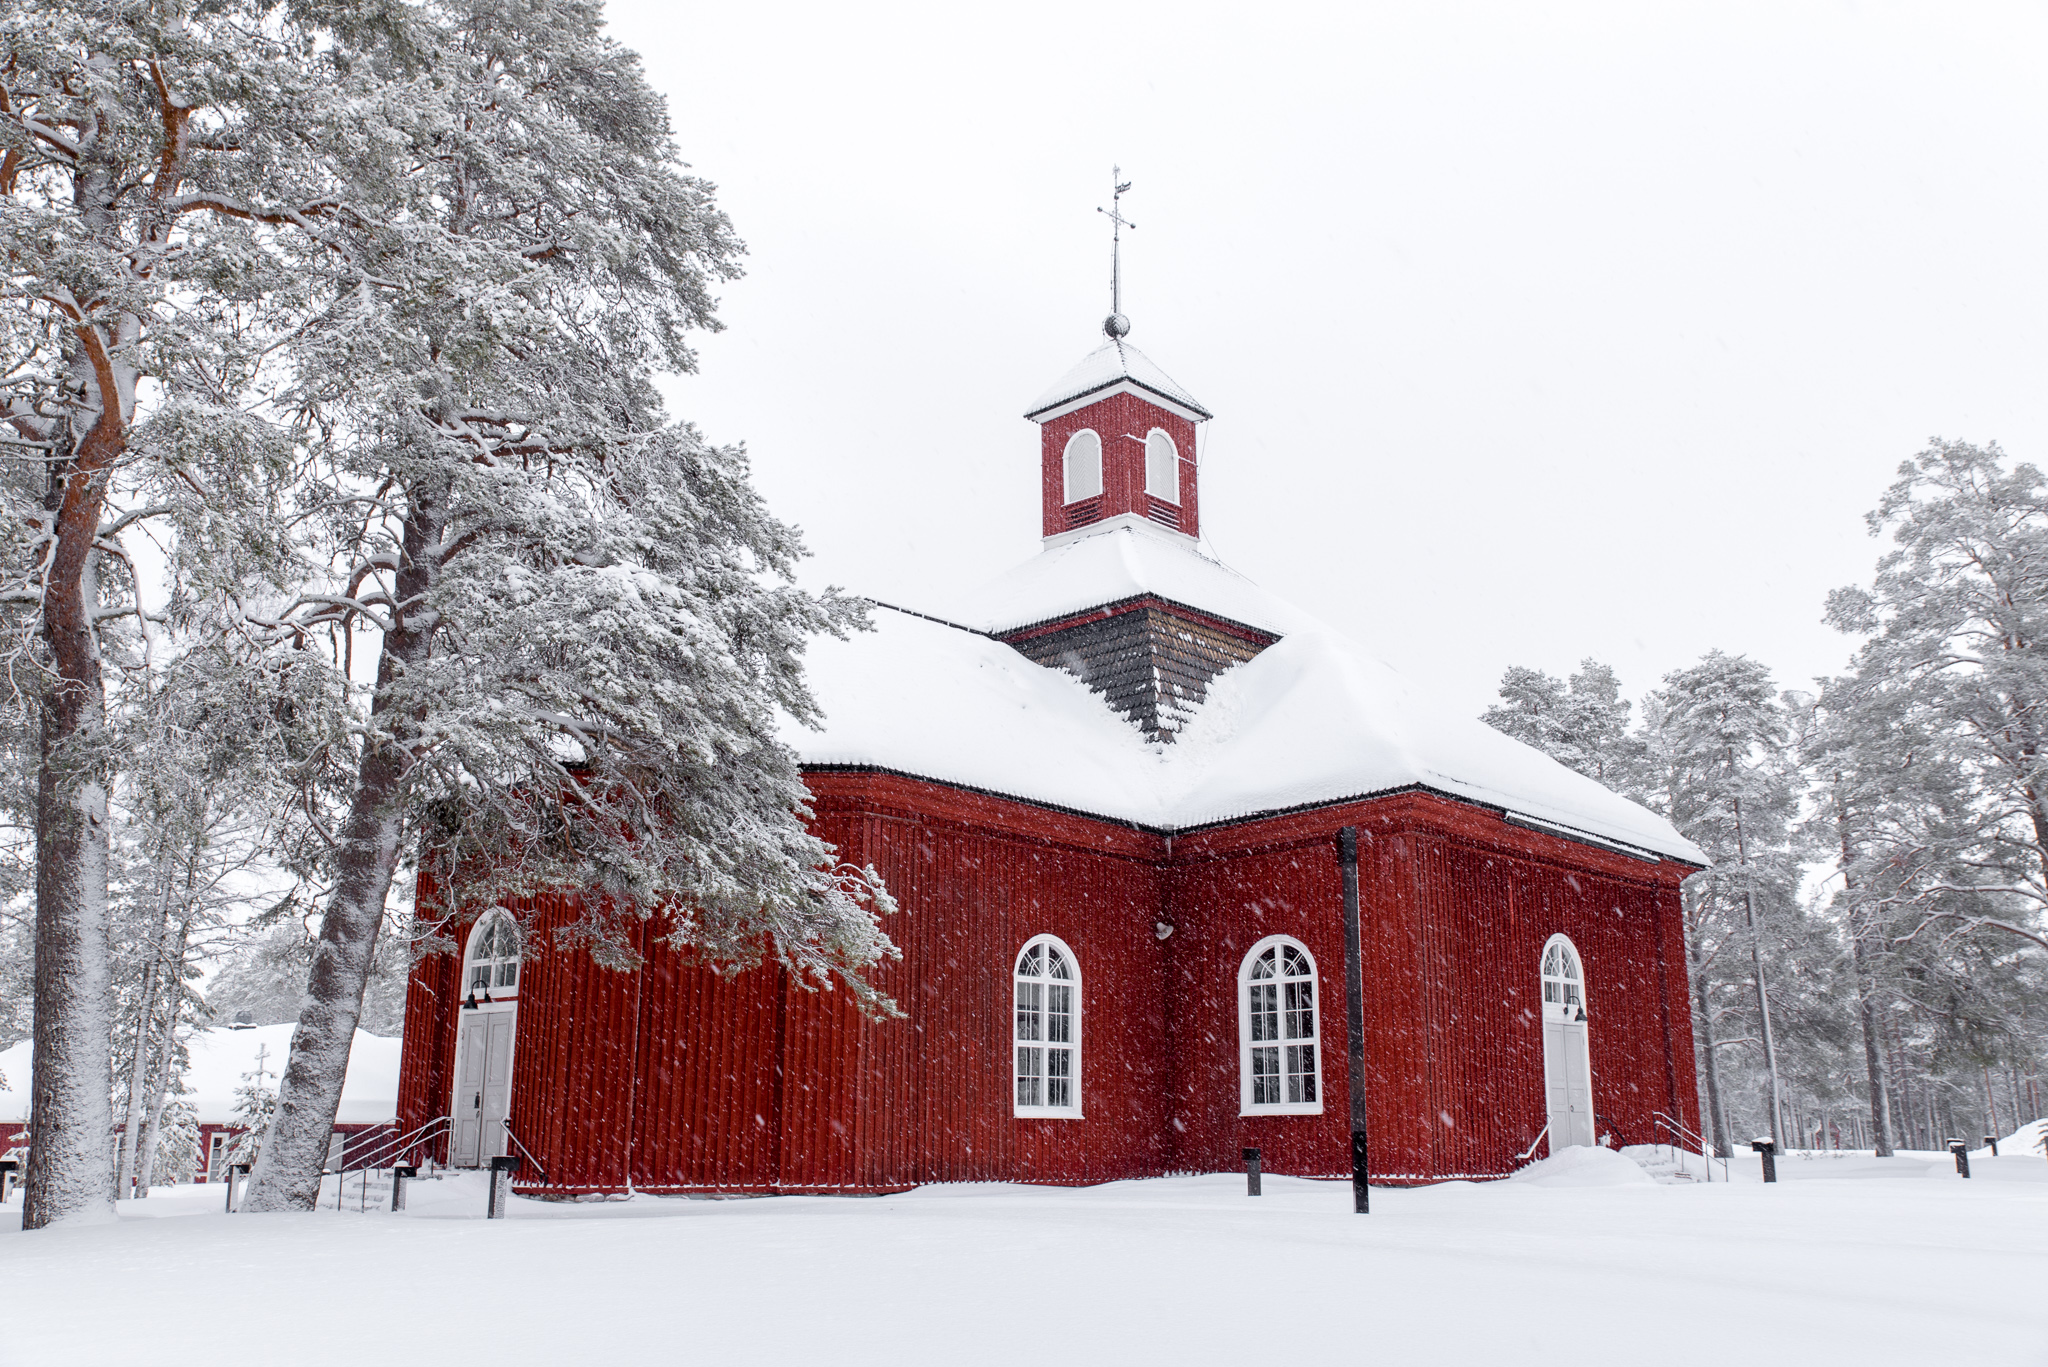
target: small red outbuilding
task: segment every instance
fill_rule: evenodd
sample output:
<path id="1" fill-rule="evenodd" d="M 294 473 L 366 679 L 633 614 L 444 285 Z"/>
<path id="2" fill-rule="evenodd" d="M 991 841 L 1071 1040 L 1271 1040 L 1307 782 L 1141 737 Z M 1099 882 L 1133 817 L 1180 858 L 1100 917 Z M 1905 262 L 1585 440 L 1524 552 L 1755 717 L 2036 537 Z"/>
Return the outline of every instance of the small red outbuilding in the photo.
<path id="1" fill-rule="evenodd" d="M 399 1104 L 402 1130 L 450 1116 L 441 1157 L 462 1166 L 517 1152 L 527 1192 L 876 1192 L 962 1179 L 1073 1183 L 1236 1168 L 1242 1147 L 1260 1146 L 1269 1173 L 1350 1175 L 1340 830 L 1358 831 L 1368 1121 L 1375 1182 L 1501 1177 L 1549 1145 L 1653 1142 L 1663 1118 L 1699 1127 L 1678 885 L 1702 857 L 1663 820 L 1470 718 L 1448 714 L 1368 654 L 1218 563 L 1200 548 L 1194 432 L 1209 412 L 1120 336 L 1112 336 L 1030 409 L 1043 434 L 1044 543 L 1038 555 L 978 592 L 922 615 L 879 607 L 875 632 L 812 646 L 811 675 L 827 727 L 787 735 L 803 760 L 819 831 L 849 862 L 877 867 L 902 907 L 886 928 L 904 953 L 878 977 L 905 1017 L 864 1021 L 843 994 L 807 990 L 771 968 L 724 980 L 644 935 L 642 970 L 613 973 L 551 945 L 550 928 L 574 917 L 574 891 L 487 912 L 464 933 L 462 955 L 423 958 L 410 983 Z M 423 879 L 423 906 L 445 894 Z"/>

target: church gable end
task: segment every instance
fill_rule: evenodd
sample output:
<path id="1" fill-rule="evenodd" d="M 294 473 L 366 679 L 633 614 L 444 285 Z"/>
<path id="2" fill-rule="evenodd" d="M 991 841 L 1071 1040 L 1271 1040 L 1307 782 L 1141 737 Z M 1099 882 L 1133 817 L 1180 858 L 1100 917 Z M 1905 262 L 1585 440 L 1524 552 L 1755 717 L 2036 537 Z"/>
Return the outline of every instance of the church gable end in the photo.
<path id="1" fill-rule="evenodd" d="M 1097 608 L 1081 616 L 1008 633 L 1000 638 L 1036 663 L 1069 672 L 1102 695 L 1112 708 L 1140 726 L 1149 741 L 1171 741 L 1206 696 L 1208 683 L 1225 669 L 1254 657 L 1278 638 L 1271 634 L 1201 613 L 1149 596 Z"/>

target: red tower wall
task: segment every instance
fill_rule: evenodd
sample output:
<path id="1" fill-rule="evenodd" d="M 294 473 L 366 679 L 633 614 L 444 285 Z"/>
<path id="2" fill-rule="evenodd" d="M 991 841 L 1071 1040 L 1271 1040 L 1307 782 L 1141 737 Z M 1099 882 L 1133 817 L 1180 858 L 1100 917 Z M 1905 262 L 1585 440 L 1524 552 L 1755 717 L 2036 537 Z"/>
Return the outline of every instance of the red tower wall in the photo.
<path id="1" fill-rule="evenodd" d="M 1196 423 L 1131 393 L 1116 393 L 1042 424 L 1042 484 L 1044 535 L 1050 536 L 1127 512 L 1144 517 L 1171 513 L 1170 525 L 1191 536 L 1199 536 L 1199 497 L 1196 462 Z M 1103 444 L 1103 494 L 1071 505 L 1064 503 L 1064 450 L 1073 434 L 1085 428 L 1095 429 Z M 1171 436 L 1179 452 L 1181 501 L 1177 508 L 1145 493 L 1144 437 L 1156 426 Z"/>

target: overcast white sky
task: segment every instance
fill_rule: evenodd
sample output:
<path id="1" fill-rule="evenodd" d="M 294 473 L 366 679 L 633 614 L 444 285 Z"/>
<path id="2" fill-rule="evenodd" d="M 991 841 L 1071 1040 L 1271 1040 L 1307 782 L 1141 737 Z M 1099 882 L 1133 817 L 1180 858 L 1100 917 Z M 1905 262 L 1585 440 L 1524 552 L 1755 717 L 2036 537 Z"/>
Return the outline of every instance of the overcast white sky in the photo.
<path id="1" fill-rule="evenodd" d="M 1713 646 L 1754 655 L 1793 685 L 1842 666 L 1849 644 L 1819 622 L 1827 589 L 1866 577 L 1879 550 L 1861 521 L 1901 461 L 1937 432 L 2048 460 L 2041 382 L 2048 317 L 2048 18 L 2040 5 L 1009 5 L 698 5 L 612 0 L 611 25 L 667 94 L 683 154 L 714 183 L 752 254 L 674 407 L 718 441 L 745 440 L 771 505 L 805 529 L 820 575 L 893 602 L 933 603 L 1037 550 L 1037 434 L 1022 408 L 1096 342 L 1107 302 L 1109 166 L 1133 179 L 1125 257 L 1130 339 L 1214 411 L 1201 447 L 1204 531 L 1224 561 L 1359 638 L 1458 705 L 1479 711 L 1510 662 L 1565 672 L 1589 654 L 1616 665 L 1632 697 Z"/>

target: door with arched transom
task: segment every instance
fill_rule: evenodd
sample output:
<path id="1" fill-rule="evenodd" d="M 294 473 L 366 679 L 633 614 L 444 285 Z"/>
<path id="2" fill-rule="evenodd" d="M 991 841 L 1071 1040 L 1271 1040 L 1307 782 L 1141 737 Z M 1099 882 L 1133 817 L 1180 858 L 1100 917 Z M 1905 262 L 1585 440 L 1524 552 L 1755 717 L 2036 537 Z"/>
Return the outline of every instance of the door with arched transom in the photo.
<path id="1" fill-rule="evenodd" d="M 1540 969 L 1543 1013 L 1545 1092 L 1550 1152 L 1554 1154 L 1571 1145 L 1593 1146 L 1597 1139 L 1590 1080 L 1589 1021 L 1582 960 L 1573 943 L 1562 934 L 1552 936 L 1543 949 Z"/>
<path id="2" fill-rule="evenodd" d="M 463 970 L 464 995 L 459 1005 L 455 1080 L 451 1100 L 451 1164 L 473 1168 L 508 1152 L 507 1135 L 521 949 L 519 930 L 508 912 L 496 908 L 480 919 L 469 939 Z"/>

